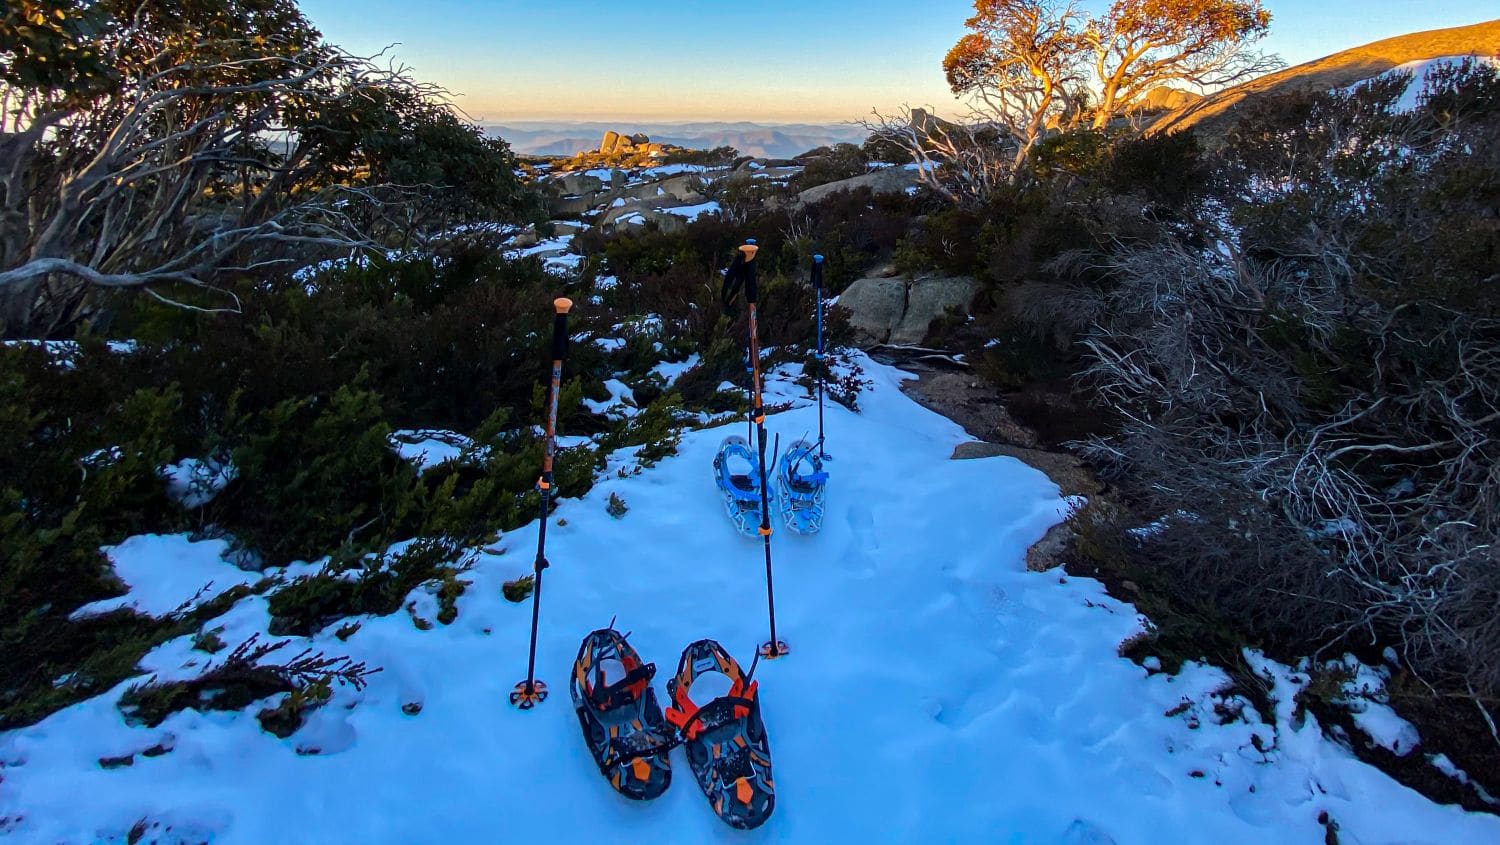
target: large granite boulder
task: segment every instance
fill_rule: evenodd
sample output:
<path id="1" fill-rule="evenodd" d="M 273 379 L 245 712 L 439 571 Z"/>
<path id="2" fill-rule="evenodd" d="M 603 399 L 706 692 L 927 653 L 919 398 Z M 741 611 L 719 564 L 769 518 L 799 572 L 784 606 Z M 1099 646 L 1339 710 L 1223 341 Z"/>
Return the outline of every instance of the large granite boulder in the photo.
<path id="1" fill-rule="evenodd" d="M 596 193 L 603 190 L 605 186 L 604 181 L 596 176 L 585 173 L 577 172 L 565 174 L 554 181 L 554 186 L 565 195 L 578 195 Z"/>
<path id="2" fill-rule="evenodd" d="M 839 296 L 838 304 L 848 312 L 848 321 L 862 341 L 875 344 L 920 344 L 925 338 L 932 321 L 943 315 L 950 309 L 967 309 L 978 290 L 978 281 L 967 277 L 931 277 L 910 281 L 900 278 L 867 278 L 856 281 Z"/>
<path id="3" fill-rule="evenodd" d="M 836 193 L 868 187 L 878 194 L 895 194 L 904 192 L 918 184 L 920 175 L 914 167 L 898 165 L 877 170 L 848 179 L 833 182 L 807 189 L 798 194 L 796 204 L 801 205 L 815 203 Z"/>
<path id="4" fill-rule="evenodd" d="M 547 206 L 549 214 L 553 216 L 566 216 L 579 215 L 593 210 L 597 203 L 597 195 L 591 193 L 574 196 L 555 196 L 548 199 Z"/>

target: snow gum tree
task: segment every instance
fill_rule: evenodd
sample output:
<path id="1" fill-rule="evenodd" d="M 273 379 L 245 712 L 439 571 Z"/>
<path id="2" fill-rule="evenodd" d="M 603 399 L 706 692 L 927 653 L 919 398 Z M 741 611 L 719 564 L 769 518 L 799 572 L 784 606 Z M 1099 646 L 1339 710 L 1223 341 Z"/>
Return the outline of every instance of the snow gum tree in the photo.
<path id="1" fill-rule="evenodd" d="M 974 0 L 975 14 L 965 22 L 969 30 L 942 59 L 950 89 L 971 108 L 964 122 L 932 120 L 920 109 L 866 123 L 881 139 L 901 145 L 923 168 L 923 182 L 954 203 L 982 200 L 997 186 L 1024 180 L 1031 155 L 1046 137 L 1084 126 L 1102 132 L 1140 108 L 1152 90 L 1173 84 L 1202 89 L 1237 83 L 1278 66 L 1280 61 L 1252 49 L 1269 30 L 1271 15 L 1258 0 L 1118 0 L 1102 14 L 1092 17 L 1071 0 Z M 949 165 L 938 174 L 935 161 Z"/>
<path id="2" fill-rule="evenodd" d="M 235 308 L 232 282 L 304 262 L 309 251 L 374 245 L 410 228 L 433 209 L 420 203 L 446 184 L 471 184 L 448 211 L 465 211 L 463 201 L 477 196 L 488 206 L 518 203 L 520 193 L 503 143 L 487 141 L 443 107 L 439 90 L 413 82 L 403 71 L 328 45 L 292 0 L 18 0 L 0 13 L 0 332 L 28 336 L 58 335 L 95 312 L 101 289 L 139 288 L 159 298 L 193 298 L 198 307 Z"/>

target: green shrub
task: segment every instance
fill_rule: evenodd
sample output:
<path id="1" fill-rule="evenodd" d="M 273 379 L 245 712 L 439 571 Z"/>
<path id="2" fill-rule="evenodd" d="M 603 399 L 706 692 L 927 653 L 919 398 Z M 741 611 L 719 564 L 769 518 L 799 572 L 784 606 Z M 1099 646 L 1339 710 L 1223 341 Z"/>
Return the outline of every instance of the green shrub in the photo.
<path id="1" fill-rule="evenodd" d="M 430 581 L 442 581 L 442 589 L 462 591 L 454 577 L 467 568 L 459 549 L 446 542 L 418 540 L 397 553 L 388 552 L 371 558 L 346 559 L 331 561 L 320 574 L 300 578 L 271 595 L 269 610 L 272 618 L 270 630 L 272 634 L 309 636 L 334 622 L 348 617 L 367 614 L 385 616 L 400 610 L 408 594 L 420 585 Z"/>

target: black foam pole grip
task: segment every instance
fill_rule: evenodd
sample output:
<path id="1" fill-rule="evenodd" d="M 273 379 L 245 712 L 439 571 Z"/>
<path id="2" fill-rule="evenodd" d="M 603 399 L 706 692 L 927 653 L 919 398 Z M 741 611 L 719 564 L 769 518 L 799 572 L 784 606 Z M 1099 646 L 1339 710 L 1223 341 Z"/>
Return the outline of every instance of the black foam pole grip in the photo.
<path id="1" fill-rule="evenodd" d="M 753 257 L 748 257 L 743 270 L 747 302 L 752 305 L 758 304 L 758 285 L 756 267 Z"/>
<path id="2" fill-rule="evenodd" d="M 556 312 L 553 329 L 552 348 L 552 360 L 559 361 L 564 358 L 567 350 L 567 315 L 572 306 L 572 302 L 565 298 L 560 298 L 554 301 Z"/>

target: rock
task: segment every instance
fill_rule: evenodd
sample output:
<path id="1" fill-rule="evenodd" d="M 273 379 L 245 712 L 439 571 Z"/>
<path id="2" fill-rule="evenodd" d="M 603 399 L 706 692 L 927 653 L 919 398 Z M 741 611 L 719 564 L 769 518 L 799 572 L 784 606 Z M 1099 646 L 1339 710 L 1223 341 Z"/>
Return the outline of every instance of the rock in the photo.
<path id="1" fill-rule="evenodd" d="M 976 440 L 963 443 L 956 447 L 950 457 L 951 460 L 970 460 L 1009 455 L 1005 445 Z"/>
<path id="2" fill-rule="evenodd" d="M 1042 572 L 1062 566 L 1069 558 L 1077 539 L 1076 533 L 1064 522 L 1053 526 L 1042 538 L 1026 552 L 1026 566 L 1029 571 Z"/>
<path id="3" fill-rule="evenodd" d="M 672 232 L 679 231 L 687 225 L 687 220 L 683 217 L 667 213 L 656 208 L 640 203 L 634 203 L 611 209 L 597 222 L 601 228 L 613 228 L 618 231 L 645 228 L 648 223 L 655 223 L 662 232 Z"/>
<path id="4" fill-rule="evenodd" d="M 577 235 L 588 227 L 581 222 L 571 221 L 551 221 L 551 225 L 555 236 Z"/>
<path id="5" fill-rule="evenodd" d="M 656 184 L 663 194 L 681 202 L 691 204 L 701 203 L 706 199 L 699 190 L 703 180 L 698 176 L 691 173 L 667 178 Z"/>
<path id="6" fill-rule="evenodd" d="M 910 282 L 897 278 L 871 278 L 856 280 L 839 296 L 838 305 L 848 311 L 849 323 L 863 339 L 871 343 L 920 344 L 926 336 L 931 322 L 953 308 L 967 309 L 978 289 L 978 282 L 968 277 L 939 277 L 920 279 Z"/>
<path id="7" fill-rule="evenodd" d="M 527 226 L 522 232 L 513 237 L 507 245 L 516 248 L 527 248 L 536 245 L 540 241 L 534 224 Z"/>
<path id="8" fill-rule="evenodd" d="M 906 314 L 892 333 L 890 343 L 919 344 L 925 339 L 932 321 L 944 315 L 952 308 L 961 309 L 966 313 L 980 287 L 975 279 L 964 277 L 938 277 L 917 280 L 910 284 Z"/>
<path id="9" fill-rule="evenodd" d="M 955 448 L 951 458 L 955 460 L 979 459 L 1002 456 L 1015 458 L 1044 473 L 1058 487 L 1063 495 L 1093 497 L 1102 493 L 1103 487 L 1086 466 L 1078 457 L 1070 454 L 976 440 L 964 443 Z"/>
<path id="10" fill-rule="evenodd" d="M 650 137 L 642 133 L 637 133 L 629 137 L 633 146 L 643 146 L 650 143 Z"/>
<path id="11" fill-rule="evenodd" d="M 555 216 L 577 215 L 585 213 L 593 209 L 597 203 L 597 195 L 591 194 L 574 196 L 564 196 L 549 198 L 547 205 L 549 214 Z"/>
<path id="12" fill-rule="evenodd" d="M 620 138 L 619 133 L 612 131 L 606 131 L 603 135 L 601 143 L 599 147 L 600 152 L 606 154 L 613 152 Z"/>
<path id="13" fill-rule="evenodd" d="M 555 186 L 565 195 L 577 195 L 597 193 L 603 191 L 605 186 L 603 180 L 590 174 L 577 172 L 565 174 L 554 182 Z"/>
<path id="14" fill-rule="evenodd" d="M 903 318 L 906 308 L 906 287 L 903 279 L 867 278 L 855 281 L 839 296 L 838 305 L 848 312 L 848 321 L 858 337 L 866 342 L 883 343 L 888 342 L 892 330 Z"/>
<path id="15" fill-rule="evenodd" d="M 869 186 L 876 194 L 900 194 L 919 183 L 919 173 L 914 169 L 908 169 L 903 166 L 896 166 L 875 171 L 848 179 L 833 182 L 807 189 L 798 194 L 796 201 L 798 205 L 815 203 L 841 191 L 850 191 Z"/>

